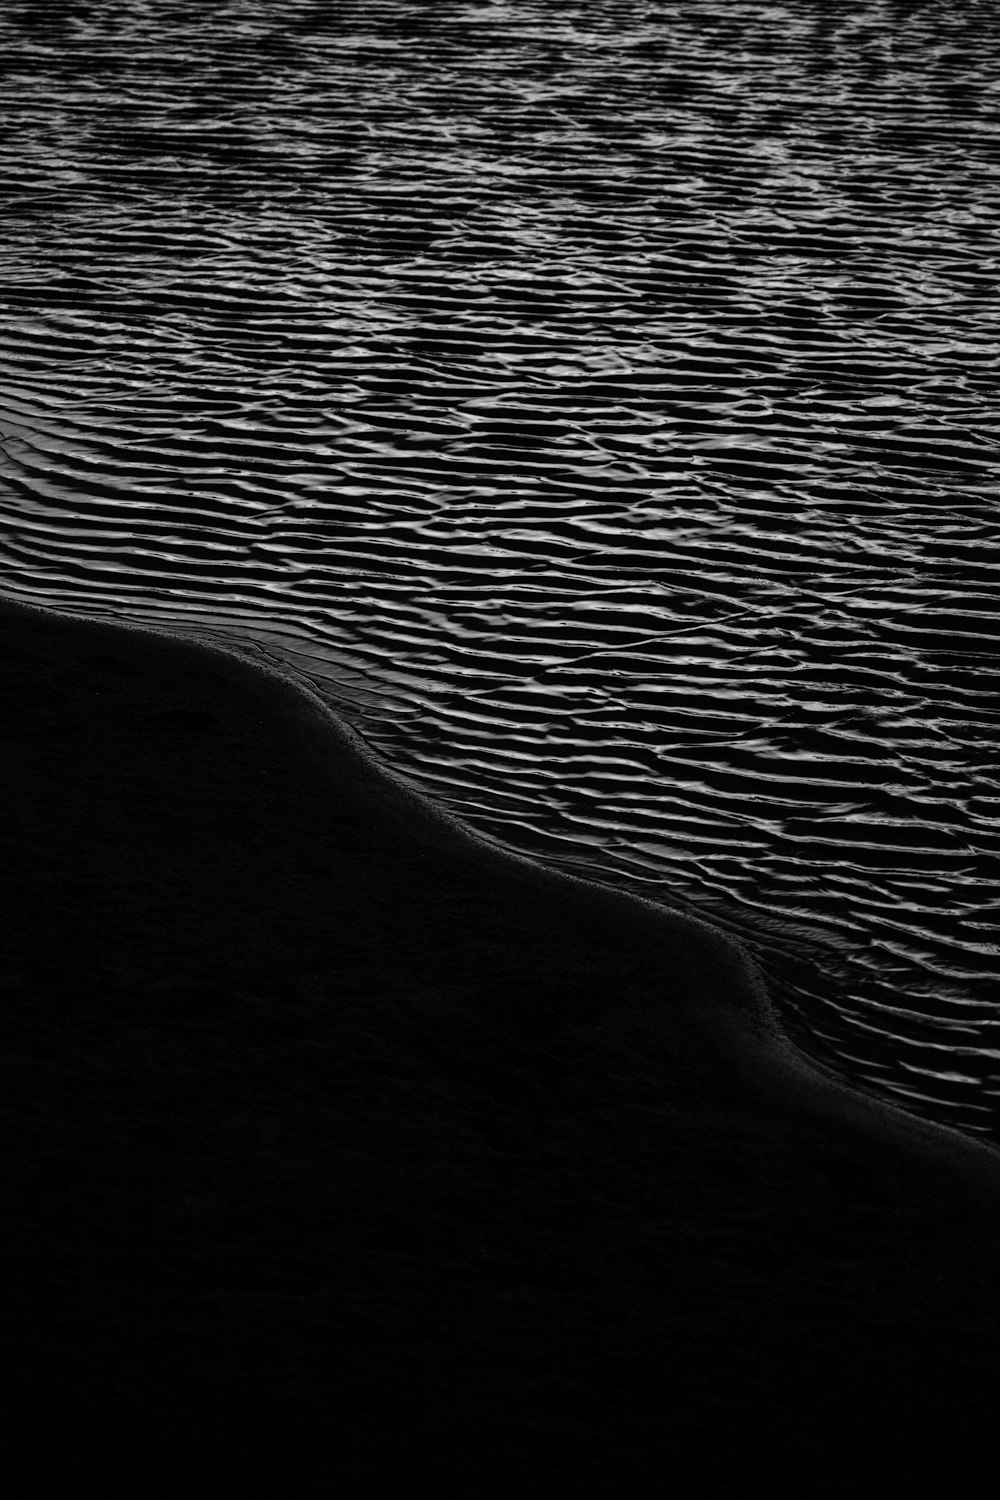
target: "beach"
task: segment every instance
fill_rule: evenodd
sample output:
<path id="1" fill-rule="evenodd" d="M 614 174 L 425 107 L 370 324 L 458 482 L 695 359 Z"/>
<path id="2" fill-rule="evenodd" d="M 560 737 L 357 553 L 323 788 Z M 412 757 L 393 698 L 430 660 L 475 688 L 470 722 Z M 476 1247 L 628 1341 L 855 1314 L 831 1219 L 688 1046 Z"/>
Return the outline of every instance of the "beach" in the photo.
<path id="1" fill-rule="evenodd" d="M 752 1469 L 796 1495 L 938 1472 L 955 1483 L 991 1445 L 997 1390 L 1000 1152 L 876 1103 L 807 1062 L 781 1034 L 750 958 L 715 930 L 626 895 L 552 873 L 469 833 L 392 777 L 327 707 L 257 656 L 6 603 L 0 609 L 5 857 L 2 863 L 5 1161 L 4 1451 L 56 1476 L 276 1474 L 292 1493 L 330 1485 L 352 1495 L 418 1482 L 469 1494 L 561 1484 L 605 1494 L 723 1495 Z"/>

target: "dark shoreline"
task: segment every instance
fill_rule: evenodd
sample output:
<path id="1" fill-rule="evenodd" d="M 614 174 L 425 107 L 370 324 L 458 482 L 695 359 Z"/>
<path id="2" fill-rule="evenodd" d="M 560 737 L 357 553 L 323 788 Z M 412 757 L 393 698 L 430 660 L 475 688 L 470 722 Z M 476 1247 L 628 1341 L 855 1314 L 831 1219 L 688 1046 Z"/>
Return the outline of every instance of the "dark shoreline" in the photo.
<path id="1" fill-rule="evenodd" d="M 834 1429 L 840 1457 L 860 1465 L 865 1432 L 905 1464 L 930 1440 L 971 1446 L 995 1397 L 1000 1152 L 860 1094 L 811 1063 L 784 1039 L 750 960 L 714 930 L 625 895 L 546 871 L 471 834 L 396 782 L 316 698 L 237 653 L 7 602 L 0 604 L 8 845 L 4 874 L 8 1182 L 13 1221 L 6 1283 L 15 1293 L 4 1382 L 13 1438 L 68 1463 L 142 1462 L 148 1452 L 231 1469 L 249 1432 L 256 1459 L 362 1485 L 396 1471 L 473 1484 L 499 1473 L 605 1474 L 679 1478 L 685 1495 L 742 1472 L 749 1449 L 778 1475 L 815 1461 Z"/>

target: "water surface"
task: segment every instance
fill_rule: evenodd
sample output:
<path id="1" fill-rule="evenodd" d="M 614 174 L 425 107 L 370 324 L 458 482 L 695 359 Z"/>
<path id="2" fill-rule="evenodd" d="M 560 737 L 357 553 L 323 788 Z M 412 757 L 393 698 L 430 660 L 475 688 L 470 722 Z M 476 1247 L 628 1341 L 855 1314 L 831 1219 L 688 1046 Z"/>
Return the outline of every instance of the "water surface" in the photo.
<path id="1" fill-rule="evenodd" d="M 747 939 L 769 973 L 788 1025 L 803 1045 L 865 1085 L 973 1132 L 1000 1131 L 1000 1029 L 997 1010 L 1000 687 L 997 286 L 1000 167 L 1000 19 L 992 4 L 730 0 L 464 4 L 399 1 L 194 4 L 76 3 L 6 8 L 0 20 L 5 218 L 0 356 L 0 588 L 15 597 L 258 645 L 304 674 L 417 786 L 509 845 L 703 914 Z"/>

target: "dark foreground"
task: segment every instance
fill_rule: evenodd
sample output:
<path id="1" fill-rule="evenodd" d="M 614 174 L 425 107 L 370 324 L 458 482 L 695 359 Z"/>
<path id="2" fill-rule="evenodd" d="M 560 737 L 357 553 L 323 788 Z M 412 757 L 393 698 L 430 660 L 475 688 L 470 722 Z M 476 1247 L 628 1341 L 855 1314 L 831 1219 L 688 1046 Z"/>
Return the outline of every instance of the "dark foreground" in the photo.
<path id="1" fill-rule="evenodd" d="M 947 1175 L 747 1092 L 684 1013 L 685 964 L 624 940 L 612 917 L 580 916 L 531 881 L 439 843 L 332 754 L 326 767 L 305 752 L 278 710 L 179 646 L 157 650 L 16 612 L 0 615 L 0 720 L 3 1187 L 2 1458 L 40 1480 L 207 1491 L 226 1481 L 272 1493 L 553 1493 L 734 1495 L 762 1480 L 783 1494 L 971 1493 L 978 1462 L 995 1448 L 1000 1320 L 998 1211 Z"/>

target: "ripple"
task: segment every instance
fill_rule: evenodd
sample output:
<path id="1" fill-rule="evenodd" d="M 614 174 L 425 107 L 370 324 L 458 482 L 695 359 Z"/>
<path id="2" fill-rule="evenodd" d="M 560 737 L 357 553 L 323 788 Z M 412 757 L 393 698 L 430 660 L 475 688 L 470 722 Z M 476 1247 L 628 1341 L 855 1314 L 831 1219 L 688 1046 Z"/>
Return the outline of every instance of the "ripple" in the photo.
<path id="1" fill-rule="evenodd" d="M 98 3 L 0 16 L 5 93 L 5 308 L 0 317 L 0 584 L 11 595 L 256 646 L 290 664 L 334 702 L 414 784 L 511 845 L 709 916 L 753 945 L 800 1042 L 865 1085 L 969 1131 L 998 1131 L 996 829 L 1000 693 L 995 157 L 1000 26 L 983 7 L 713 3 L 662 16 L 636 0 L 600 7 L 499 4 L 413 8 L 393 0 L 329 8 L 298 0 L 204 8 Z"/>

